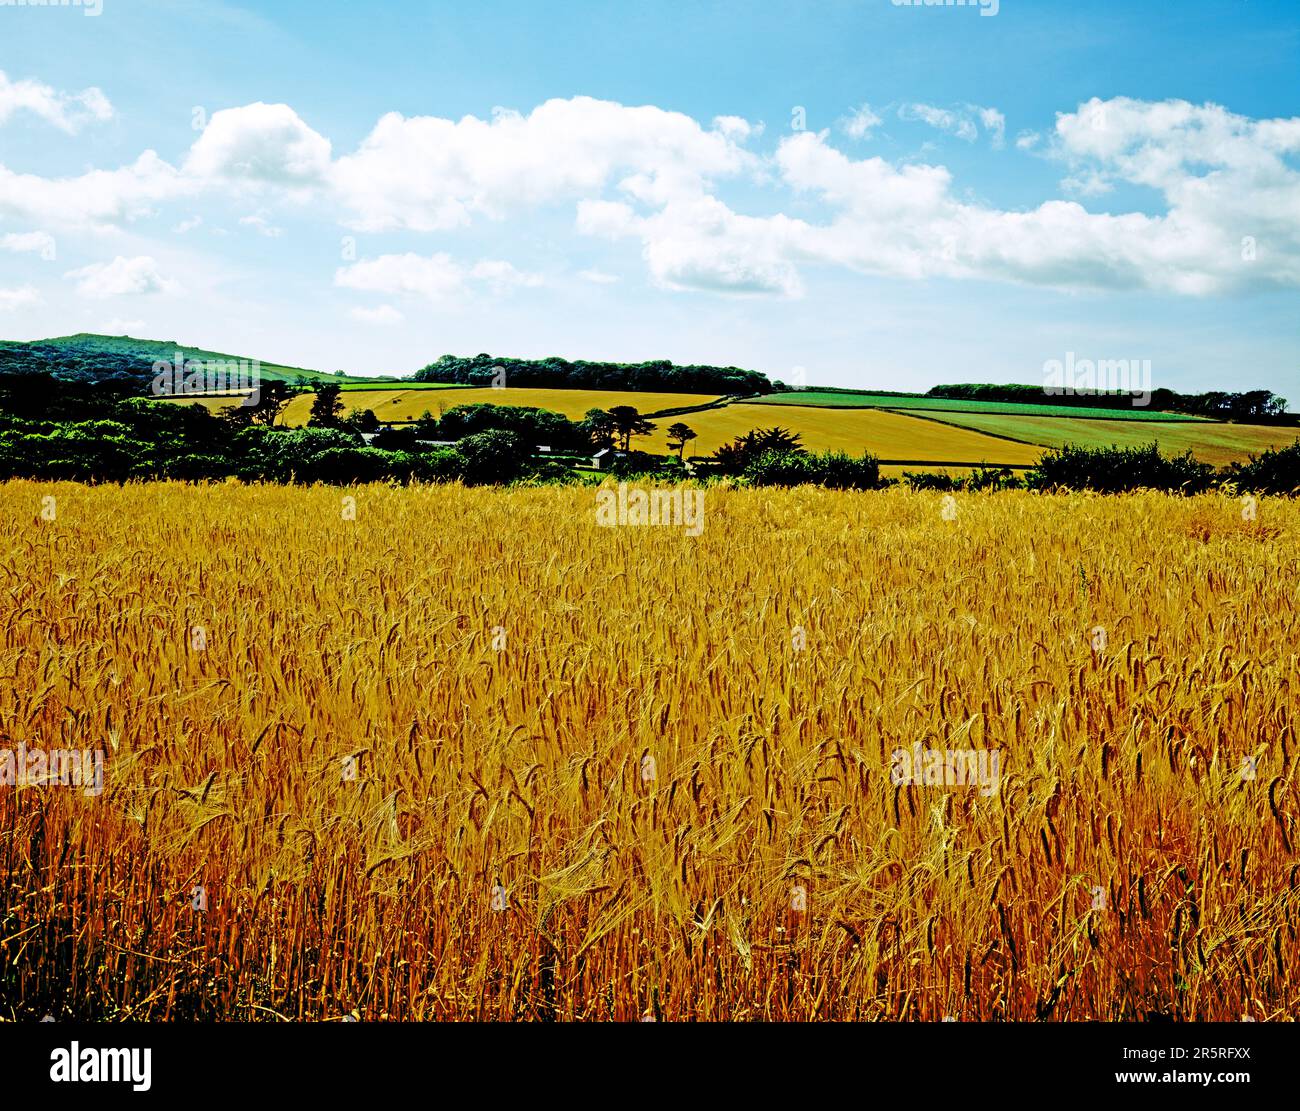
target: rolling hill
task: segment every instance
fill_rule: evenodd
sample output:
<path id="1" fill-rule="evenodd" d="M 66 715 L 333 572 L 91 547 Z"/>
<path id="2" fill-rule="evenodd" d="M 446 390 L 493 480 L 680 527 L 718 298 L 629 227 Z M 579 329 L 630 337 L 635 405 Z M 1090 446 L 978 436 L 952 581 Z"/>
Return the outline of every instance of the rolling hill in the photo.
<path id="1" fill-rule="evenodd" d="M 255 359 L 247 355 L 232 355 L 168 341 L 147 340 L 131 337 L 82 333 L 33 341 L 0 341 L 0 373 L 48 373 L 67 380 L 102 382 L 138 383 L 145 388 L 152 379 L 154 362 L 176 360 L 178 351 L 185 361 L 221 362 L 258 362 L 263 378 L 293 381 L 304 379 L 314 382 L 349 383 L 358 380 L 345 374 L 325 372 Z M 394 375 L 367 381 L 399 381 Z"/>

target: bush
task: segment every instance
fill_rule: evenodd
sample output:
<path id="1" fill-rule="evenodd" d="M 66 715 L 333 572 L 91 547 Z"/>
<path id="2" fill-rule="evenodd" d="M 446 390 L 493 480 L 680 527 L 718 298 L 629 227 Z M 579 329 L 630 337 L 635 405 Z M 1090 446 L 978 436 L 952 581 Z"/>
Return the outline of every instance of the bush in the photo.
<path id="1" fill-rule="evenodd" d="M 1189 451 L 1177 457 L 1162 456 L 1155 442 L 1141 447 L 1121 448 L 1116 446 L 1091 448 L 1068 445 L 1045 454 L 1026 478 L 1026 485 L 1033 490 L 1060 487 L 1115 493 L 1145 488 L 1187 494 L 1203 492 L 1214 484 L 1215 471 L 1212 465 L 1195 460 Z"/>
<path id="2" fill-rule="evenodd" d="M 607 473 L 618 479 L 625 479 L 637 477 L 658 478 L 663 472 L 666 462 L 663 458 L 649 453 L 634 450 L 614 458 L 607 466 Z"/>
<path id="3" fill-rule="evenodd" d="M 1249 464 L 1232 463 L 1223 476 L 1240 489 L 1267 494 L 1300 494 L 1300 437 L 1292 445 L 1279 449 L 1271 449 L 1258 457 L 1252 456 Z"/>
<path id="4" fill-rule="evenodd" d="M 520 477 L 528 464 L 530 449 L 521 436 L 514 432 L 495 430 L 468 436 L 458 441 L 455 449 L 462 461 L 462 478 L 469 485 L 506 484 Z"/>
<path id="5" fill-rule="evenodd" d="M 875 489 L 880 483 L 878 460 L 868 453 L 856 459 L 841 452 L 810 454 L 800 451 L 766 451 L 745 468 L 744 477 L 757 486 L 780 486 L 815 485 L 836 489 Z"/>

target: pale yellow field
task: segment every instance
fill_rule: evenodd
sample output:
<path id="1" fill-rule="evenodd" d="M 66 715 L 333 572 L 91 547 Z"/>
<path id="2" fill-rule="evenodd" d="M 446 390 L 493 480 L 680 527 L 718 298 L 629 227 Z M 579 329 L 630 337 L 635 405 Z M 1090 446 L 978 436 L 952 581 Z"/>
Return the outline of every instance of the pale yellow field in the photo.
<path id="1" fill-rule="evenodd" d="M 441 390 L 413 389 L 386 389 L 345 391 L 339 395 L 344 404 L 344 414 L 357 410 L 371 409 L 380 420 L 416 420 L 427 410 L 435 416 L 456 405 L 489 404 L 538 407 L 562 414 L 572 420 L 582 419 L 590 408 L 607 409 L 617 405 L 631 405 L 644 413 L 665 409 L 706 404 L 715 399 L 712 395 L 651 392 L 508 388 L 494 389 L 489 387 Z M 308 419 L 313 395 L 303 395 L 292 400 L 283 413 L 281 422 L 291 426 L 302 426 Z"/>
<path id="2" fill-rule="evenodd" d="M 1300 434 L 1297 428 L 1205 422 L 1146 422 L 1010 415 L 945 413 L 929 414 L 953 426 L 1013 436 L 1049 447 L 1059 447 L 1069 442 L 1087 446 L 1138 446 L 1156 441 L 1163 454 L 1180 455 L 1189 449 L 1197 459 L 1222 467 L 1233 461 L 1245 462 L 1252 454 L 1259 455 L 1268 449 L 1289 446 Z"/>
<path id="3" fill-rule="evenodd" d="M 1300 1009 L 1299 769 L 1294 724 L 1299 718 L 1300 504 L 1265 497 L 1251 522 L 1229 497 L 939 494 L 707 488 L 699 535 L 674 527 L 598 527 L 594 490 L 45 483 L 0 484 L 0 559 L 8 602 L 0 615 L 0 746 L 102 748 L 106 758 L 102 795 L 53 785 L 0 786 L 0 1018 L 108 1019 L 657 1019 L 1286 1020 Z M 997 754 L 998 776 L 985 787 L 895 781 L 895 754 L 916 746 Z"/>
<path id="4" fill-rule="evenodd" d="M 717 409 L 656 420 L 657 429 L 651 436 L 635 438 L 644 449 L 667 453 L 667 428 L 678 420 L 690 426 L 699 437 L 688 444 L 687 455 L 708 456 L 724 443 L 754 429 L 778 426 L 802 434 L 802 445 L 812 450 L 840 450 L 857 456 L 867 450 L 881 458 L 966 463 L 1033 464 L 1042 453 L 1039 448 L 992 437 L 974 431 L 880 410 L 819 408 L 738 403 Z"/>

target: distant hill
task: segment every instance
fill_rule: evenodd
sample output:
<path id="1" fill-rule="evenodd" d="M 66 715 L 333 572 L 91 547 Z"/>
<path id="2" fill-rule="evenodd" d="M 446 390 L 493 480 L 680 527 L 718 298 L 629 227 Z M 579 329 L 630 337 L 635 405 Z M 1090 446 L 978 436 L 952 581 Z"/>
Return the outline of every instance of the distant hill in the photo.
<path id="1" fill-rule="evenodd" d="M 221 362 L 258 362 L 262 378 L 295 381 L 301 378 L 320 383 L 381 382 L 399 381 L 396 377 L 362 378 L 261 361 L 247 355 L 233 355 L 167 341 L 148 340 L 131 337 L 82 333 L 74 335 L 26 342 L 0 340 L 0 373 L 47 373 L 68 381 L 148 385 L 153 377 L 153 363 L 175 360 L 179 351 L 184 361 Z"/>

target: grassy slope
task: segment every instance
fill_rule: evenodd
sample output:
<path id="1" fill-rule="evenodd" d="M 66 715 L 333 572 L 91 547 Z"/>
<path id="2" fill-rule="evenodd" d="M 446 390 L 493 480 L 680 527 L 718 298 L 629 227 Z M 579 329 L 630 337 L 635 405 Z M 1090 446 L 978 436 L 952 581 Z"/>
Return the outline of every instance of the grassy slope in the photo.
<path id="1" fill-rule="evenodd" d="M 1180 454 L 1190 449 L 1196 458 L 1221 466 L 1233 461 L 1242 461 L 1269 448 L 1290 445 L 1300 433 L 1295 427 L 1260 426 L 1214 422 L 1177 423 L 1136 423 L 1128 421 L 1077 419 L 1010 415 L 935 413 L 931 419 L 953 426 L 1053 447 L 1061 446 L 1067 442 L 1085 446 L 1136 446 L 1156 441 L 1165 454 Z"/>
<path id="2" fill-rule="evenodd" d="M 770 395 L 755 402 L 770 405 L 851 408 L 878 408 L 902 410 L 912 409 L 934 411 L 1022 414 L 1052 417 L 1099 418 L 1145 421 L 1195 422 L 1205 418 L 1176 413 L 1143 410 L 1139 408 L 1120 410 L 1045 404 L 1041 405 L 927 397 L 910 397 L 888 394 L 855 393 L 810 389 L 800 391 Z"/>

